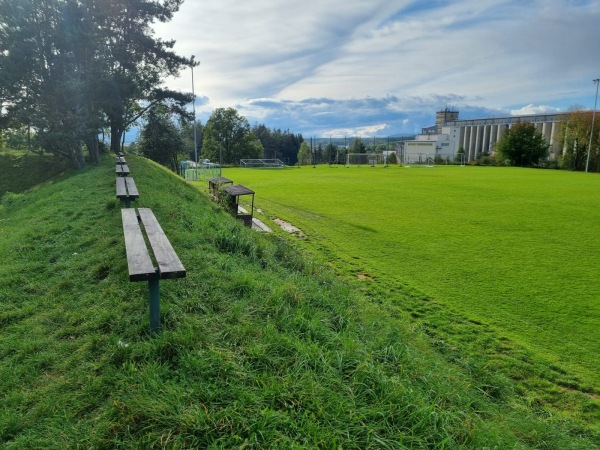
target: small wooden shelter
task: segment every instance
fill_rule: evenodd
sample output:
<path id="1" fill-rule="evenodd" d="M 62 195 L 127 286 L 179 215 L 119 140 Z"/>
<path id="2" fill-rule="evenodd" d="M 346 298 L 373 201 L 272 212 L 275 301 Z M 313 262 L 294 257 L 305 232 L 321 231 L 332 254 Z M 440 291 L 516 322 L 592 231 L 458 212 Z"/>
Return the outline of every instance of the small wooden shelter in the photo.
<path id="1" fill-rule="evenodd" d="M 234 217 L 239 220 L 242 220 L 246 226 L 251 226 L 252 222 L 254 206 L 254 196 L 255 192 L 248 188 L 242 185 L 231 185 L 223 188 L 223 191 L 229 194 L 229 199 L 228 208 Z M 245 195 L 252 195 L 250 211 L 246 211 L 238 205 L 240 197 Z"/>
<path id="2" fill-rule="evenodd" d="M 223 186 L 226 185 L 232 185 L 233 181 L 227 178 L 220 176 L 221 177 L 216 177 L 208 179 L 209 192 L 213 195 L 217 195 L 218 190 Z"/>

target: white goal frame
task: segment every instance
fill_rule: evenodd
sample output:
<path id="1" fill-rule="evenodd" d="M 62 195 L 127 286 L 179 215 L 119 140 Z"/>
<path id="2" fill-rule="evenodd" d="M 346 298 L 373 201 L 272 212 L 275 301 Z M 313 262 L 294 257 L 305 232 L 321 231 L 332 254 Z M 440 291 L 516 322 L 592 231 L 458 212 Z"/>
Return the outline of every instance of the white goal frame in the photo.
<path id="1" fill-rule="evenodd" d="M 276 158 L 270 159 L 240 159 L 240 167 L 245 168 L 284 168 L 285 164 L 281 160 Z"/>

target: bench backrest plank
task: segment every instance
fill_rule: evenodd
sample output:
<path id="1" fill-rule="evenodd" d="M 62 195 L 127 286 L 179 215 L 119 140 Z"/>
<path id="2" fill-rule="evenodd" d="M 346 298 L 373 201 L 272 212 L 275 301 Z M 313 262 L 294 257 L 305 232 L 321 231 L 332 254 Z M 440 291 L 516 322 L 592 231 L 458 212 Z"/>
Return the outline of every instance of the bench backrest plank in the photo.
<path id="1" fill-rule="evenodd" d="M 155 272 L 155 268 L 148 253 L 140 225 L 134 208 L 125 208 L 121 210 L 123 227 L 127 257 L 129 276 L 130 281 L 142 281 L 150 279 Z"/>
<path id="2" fill-rule="evenodd" d="M 138 208 L 139 215 L 145 229 L 148 240 L 152 248 L 156 261 L 158 265 L 161 279 L 170 278 L 178 278 L 186 276 L 186 271 L 150 208 Z"/>

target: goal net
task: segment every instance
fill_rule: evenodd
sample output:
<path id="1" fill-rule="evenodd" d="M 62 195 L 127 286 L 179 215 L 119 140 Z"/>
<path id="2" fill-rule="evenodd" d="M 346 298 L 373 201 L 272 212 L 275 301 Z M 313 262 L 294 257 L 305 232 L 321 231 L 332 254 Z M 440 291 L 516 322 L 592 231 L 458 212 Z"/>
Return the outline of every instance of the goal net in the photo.
<path id="1" fill-rule="evenodd" d="M 240 167 L 247 168 L 282 168 L 286 165 L 279 159 L 275 158 L 273 159 L 240 159 Z"/>
<path id="2" fill-rule="evenodd" d="M 207 180 L 221 175 L 221 168 L 219 164 L 211 163 L 202 163 L 195 167 L 189 168 L 185 168 L 183 172 L 184 178 L 189 181 L 194 181 Z"/>
<path id="3" fill-rule="evenodd" d="M 364 165 L 373 166 L 385 163 L 383 154 L 367 153 L 348 153 L 346 159 L 346 167 L 355 166 L 359 166 Z"/>

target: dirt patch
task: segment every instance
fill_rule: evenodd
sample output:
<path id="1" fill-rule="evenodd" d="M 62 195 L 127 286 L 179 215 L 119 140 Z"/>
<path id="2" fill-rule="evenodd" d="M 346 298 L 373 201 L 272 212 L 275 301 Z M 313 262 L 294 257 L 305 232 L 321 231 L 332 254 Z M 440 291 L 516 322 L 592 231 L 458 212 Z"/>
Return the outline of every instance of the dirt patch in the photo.
<path id="1" fill-rule="evenodd" d="M 291 234 L 295 234 L 300 237 L 305 237 L 304 233 L 298 228 L 292 224 L 281 219 L 277 218 L 273 220 L 273 221 L 281 227 L 281 229 Z"/>
<path id="2" fill-rule="evenodd" d="M 359 273 L 357 276 L 358 279 L 361 280 L 368 280 L 373 281 L 373 277 L 371 275 L 364 273 Z"/>

